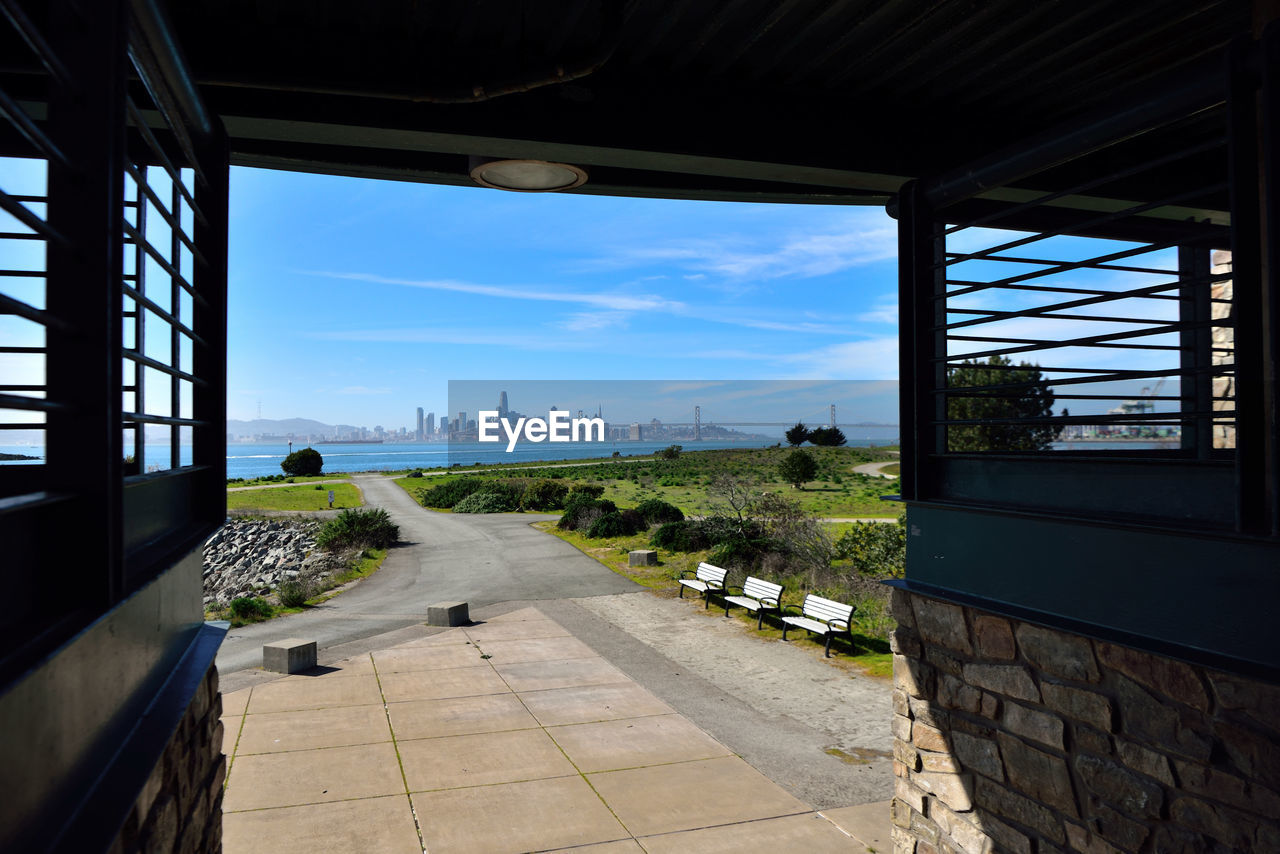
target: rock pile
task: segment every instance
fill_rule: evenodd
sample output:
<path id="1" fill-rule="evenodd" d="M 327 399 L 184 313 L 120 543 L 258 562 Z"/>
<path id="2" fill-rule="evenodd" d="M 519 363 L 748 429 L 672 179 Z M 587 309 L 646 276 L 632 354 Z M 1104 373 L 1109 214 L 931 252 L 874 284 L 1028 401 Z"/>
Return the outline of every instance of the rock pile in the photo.
<path id="1" fill-rule="evenodd" d="M 237 597 L 267 594 L 284 581 L 301 577 L 315 579 L 347 567 L 351 555 L 332 554 L 316 548 L 315 537 L 321 527 L 320 522 L 283 520 L 230 520 L 203 545 L 204 607 L 224 607 Z"/>

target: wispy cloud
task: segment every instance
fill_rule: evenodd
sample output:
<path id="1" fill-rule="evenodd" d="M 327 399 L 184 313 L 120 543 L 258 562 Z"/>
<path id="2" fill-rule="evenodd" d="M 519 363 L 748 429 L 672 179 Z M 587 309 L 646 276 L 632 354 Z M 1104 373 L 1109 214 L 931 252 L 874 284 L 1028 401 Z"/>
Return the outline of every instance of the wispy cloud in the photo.
<path id="1" fill-rule="evenodd" d="M 360 385 L 355 385 L 336 389 L 332 393 L 347 395 L 378 395 L 391 394 L 393 389 L 385 387 L 371 387 Z"/>
<path id="2" fill-rule="evenodd" d="M 895 335 L 834 344 L 806 351 L 787 353 L 768 353 L 759 351 L 732 349 L 707 350 L 691 354 L 694 358 L 708 359 L 741 360 L 772 363 L 779 378 L 822 379 L 894 380 L 898 377 L 898 343 Z"/>
<path id="3" fill-rule="evenodd" d="M 340 341 L 359 343 L 421 344 L 426 343 L 472 345 L 530 350 L 562 351 L 591 349 L 594 343 L 559 335 L 541 334 L 541 335 L 490 329 L 434 328 L 397 328 L 393 329 L 362 329 L 321 331 L 305 333 L 304 337 L 317 340 Z"/>
<path id="4" fill-rule="evenodd" d="M 580 332 L 597 331 L 610 328 L 626 326 L 631 313 L 616 311 L 605 311 L 601 312 L 582 312 L 571 314 L 554 325 L 567 331 Z"/>

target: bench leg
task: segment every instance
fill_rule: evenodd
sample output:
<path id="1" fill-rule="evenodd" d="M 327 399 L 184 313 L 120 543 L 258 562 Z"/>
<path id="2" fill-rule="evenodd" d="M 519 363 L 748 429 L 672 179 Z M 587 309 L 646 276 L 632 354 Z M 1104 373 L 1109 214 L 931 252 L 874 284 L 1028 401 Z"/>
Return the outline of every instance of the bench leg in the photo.
<path id="1" fill-rule="evenodd" d="M 784 621 L 782 631 L 782 640 L 785 641 L 787 640 L 787 635 L 789 628 L 789 624 Z"/>
<path id="2" fill-rule="evenodd" d="M 758 619 L 757 628 L 758 631 L 762 629 L 763 612 L 763 608 L 757 610 L 758 615 Z"/>
<path id="3" fill-rule="evenodd" d="M 730 616 L 730 608 L 731 606 L 727 599 L 725 601 L 725 614 L 726 618 Z"/>
<path id="4" fill-rule="evenodd" d="M 685 585 L 681 584 L 678 585 L 679 589 L 679 598 L 683 598 L 683 594 L 685 587 Z"/>
<path id="5" fill-rule="evenodd" d="M 711 591 L 709 589 L 704 592 L 704 609 L 709 609 Z"/>
<path id="6" fill-rule="evenodd" d="M 833 636 L 831 632 L 826 632 L 826 639 L 824 648 L 824 652 L 826 657 L 830 657 L 830 647 L 831 641 Z"/>

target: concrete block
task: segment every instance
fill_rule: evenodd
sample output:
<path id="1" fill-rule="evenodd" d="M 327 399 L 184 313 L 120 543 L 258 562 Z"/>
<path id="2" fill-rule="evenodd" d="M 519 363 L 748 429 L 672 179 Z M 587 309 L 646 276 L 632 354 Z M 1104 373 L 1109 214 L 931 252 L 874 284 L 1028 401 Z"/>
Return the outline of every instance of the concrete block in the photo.
<path id="1" fill-rule="evenodd" d="M 629 552 L 629 566 L 646 566 L 657 565 L 658 561 L 657 556 L 657 552 L 653 550 L 634 550 Z"/>
<path id="2" fill-rule="evenodd" d="M 287 638 L 263 646 L 263 669 L 269 671 L 290 674 L 314 668 L 317 663 L 317 641 L 297 638 Z"/>
<path id="3" fill-rule="evenodd" d="M 454 627 L 470 624 L 468 602 L 443 602 L 433 604 L 428 606 L 428 615 L 427 624 L 431 626 Z"/>

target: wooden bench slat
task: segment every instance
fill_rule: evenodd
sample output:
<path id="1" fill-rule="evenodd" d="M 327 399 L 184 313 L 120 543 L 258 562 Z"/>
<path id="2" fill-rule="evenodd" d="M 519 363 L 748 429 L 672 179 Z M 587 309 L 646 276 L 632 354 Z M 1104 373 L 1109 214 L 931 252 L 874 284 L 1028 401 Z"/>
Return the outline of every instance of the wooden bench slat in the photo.
<path id="1" fill-rule="evenodd" d="M 845 632 L 851 634 L 851 623 L 854 607 L 808 593 L 802 605 L 800 616 L 783 616 L 783 641 L 789 628 L 793 626 L 805 629 L 816 634 L 824 635 L 826 639 L 824 650 L 825 655 L 829 657 L 831 640 L 836 632 Z"/>

